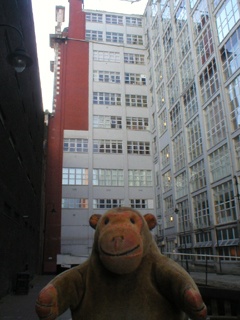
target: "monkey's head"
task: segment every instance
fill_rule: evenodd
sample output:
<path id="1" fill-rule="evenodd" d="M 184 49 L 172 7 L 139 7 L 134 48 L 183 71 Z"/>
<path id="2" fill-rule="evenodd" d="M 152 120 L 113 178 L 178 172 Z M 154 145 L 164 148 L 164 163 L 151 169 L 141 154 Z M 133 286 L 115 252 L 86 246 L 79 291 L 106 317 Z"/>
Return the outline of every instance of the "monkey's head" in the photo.
<path id="1" fill-rule="evenodd" d="M 132 273 L 139 265 L 143 257 L 147 254 L 152 241 L 152 236 L 150 232 L 156 225 L 156 218 L 151 214 L 141 215 L 138 211 L 131 208 L 123 207 L 108 210 L 104 215 L 99 215 L 95 214 L 90 217 L 90 225 L 96 230 L 94 239 L 93 250 L 96 250 L 104 266 L 113 273 L 122 274 Z"/>

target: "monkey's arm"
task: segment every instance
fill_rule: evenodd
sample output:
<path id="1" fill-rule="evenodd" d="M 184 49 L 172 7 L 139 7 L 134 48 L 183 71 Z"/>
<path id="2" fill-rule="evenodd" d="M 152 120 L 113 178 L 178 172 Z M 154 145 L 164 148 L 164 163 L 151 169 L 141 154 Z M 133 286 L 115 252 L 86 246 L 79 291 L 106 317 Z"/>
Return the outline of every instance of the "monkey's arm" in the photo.
<path id="1" fill-rule="evenodd" d="M 56 277 L 45 287 L 41 291 L 38 296 L 36 304 L 36 311 L 38 315 L 39 319 L 49 320 L 53 320 L 66 311 L 68 308 L 73 309 L 77 307 L 81 300 L 84 293 L 85 283 L 84 285 L 83 276 L 78 267 L 77 267 L 64 272 Z"/>
<path id="2" fill-rule="evenodd" d="M 207 309 L 203 301 L 196 284 L 187 272 L 181 267 L 178 264 L 164 256 L 161 256 L 156 265 L 156 271 L 155 271 L 157 282 L 158 287 L 161 294 L 176 305 L 188 315 L 191 319 L 196 320 L 202 320 L 206 319 L 207 315 Z"/>

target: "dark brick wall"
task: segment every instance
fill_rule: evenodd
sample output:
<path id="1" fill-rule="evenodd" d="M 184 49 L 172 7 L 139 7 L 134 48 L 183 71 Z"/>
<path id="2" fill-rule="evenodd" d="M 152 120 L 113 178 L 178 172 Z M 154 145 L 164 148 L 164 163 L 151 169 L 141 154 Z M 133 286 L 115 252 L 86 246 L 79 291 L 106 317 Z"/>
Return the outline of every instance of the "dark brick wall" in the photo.
<path id="1" fill-rule="evenodd" d="M 16 26 L 23 34 L 24 39 L 23 45 L 32 58 L 34 63 L 32 67 L 19 74 L 6 62 L 6 55 L 20 45 L 20 36 L 16 31 L 9 28 L 0 27 L 0 64 L 1 68 L 0 77 L 0 260 L 0 297 L 15 289 L 17 273 L 22 272 L 28 269 L 31 275 L 38 273 L 40 268 L 39 253 L 39 240 L 42 205 L 41 203 L 42 177 L 43 115 L 41 94 L 36 47 L 31 1 L 27 0 L 18 1 L 14 0 L 0 0 L 0 24 L 10 24 Z"/>

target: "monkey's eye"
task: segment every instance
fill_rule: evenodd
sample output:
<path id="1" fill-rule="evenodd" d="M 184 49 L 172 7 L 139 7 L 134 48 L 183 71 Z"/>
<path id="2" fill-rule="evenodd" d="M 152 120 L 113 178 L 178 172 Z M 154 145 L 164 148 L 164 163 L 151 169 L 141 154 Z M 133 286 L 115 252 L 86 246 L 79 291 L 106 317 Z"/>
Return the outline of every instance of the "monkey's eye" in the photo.
<path id="1" fill-rule="evenodd" d="M 135 221 L 132 217 L 130 220 L 132 224 L 135 224 Z"/>
<path id="2" fill-rule="evenodd" d="M 105 222 L 104 222 L 106 226 L 109 222 L 109 218 L 106 218 Z"/>

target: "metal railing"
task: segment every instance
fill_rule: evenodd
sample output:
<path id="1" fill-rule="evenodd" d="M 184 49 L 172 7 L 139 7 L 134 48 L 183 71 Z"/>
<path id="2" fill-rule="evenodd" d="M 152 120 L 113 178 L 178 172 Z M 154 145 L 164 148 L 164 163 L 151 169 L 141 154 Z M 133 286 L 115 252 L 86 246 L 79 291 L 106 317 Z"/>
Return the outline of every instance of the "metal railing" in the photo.
<path id="1" fill-rule="evenodd" d="M 240 261 L 240 257 L 232 256 L 215 255 L 203 254 L 196 254 L 182 253 L 166 252 L 162 252 L 162 254 L 168 256 L 168 257 L 173 255 L 178 256 L 192 256 L 195 258 L 201 256 L 201 257 L 205 257 L 205 282 L 207 287 L 208 283 L 208 261 L 213 261 L 214 257 L 215 258 L 217 259 L 219 263 L 220 271 L 222 274 L 221 263 L 221 259 L 219 258 L 230 259 L 227 261 Z M 175 262 L 184 261 L 192 261 L 190 260 L 186 260 L 180 259 L 182 260 L 174 260 Z M 190 271 L 188 270 L 187 270 L 188 272 Z M 201 261 L 203 261 L 202 259 Z M 196 262 L 196 259 L 195 260 Z"/>

